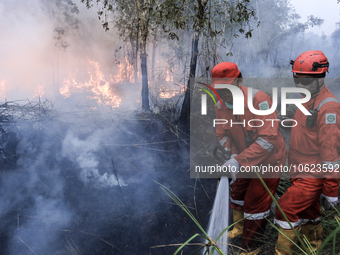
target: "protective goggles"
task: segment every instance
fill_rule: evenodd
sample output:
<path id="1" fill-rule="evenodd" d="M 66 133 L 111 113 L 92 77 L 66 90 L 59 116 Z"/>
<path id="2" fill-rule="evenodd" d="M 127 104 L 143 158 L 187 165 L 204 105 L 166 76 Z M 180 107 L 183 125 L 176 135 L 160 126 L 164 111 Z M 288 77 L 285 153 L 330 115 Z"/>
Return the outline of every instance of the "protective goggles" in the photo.
<path id="1" fill-rule="evenodd" d="M 317 78 L 299 78 L 294 75 L 293 78 L 294 76 L 294 80 L 295 84 L 299 84 L 299 83 L 306 86 L 307 85 L 309 85 L 313 83 L 319 79 Z"/>

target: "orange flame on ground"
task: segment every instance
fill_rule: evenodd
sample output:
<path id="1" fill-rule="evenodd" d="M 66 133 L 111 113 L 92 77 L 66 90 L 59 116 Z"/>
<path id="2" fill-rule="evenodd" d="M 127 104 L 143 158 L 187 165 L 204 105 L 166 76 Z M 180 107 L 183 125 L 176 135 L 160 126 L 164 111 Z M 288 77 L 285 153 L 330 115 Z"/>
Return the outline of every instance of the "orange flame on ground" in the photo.
<path id="1" fill-rule="evenodd" d="M 35 91 L 35 93 L 34 97 L 42 97 L 44 94 L 44 88 L 41 84 L 40 87 L 39 85 Z"/>
<path id="2" fill-rule="evenodd" d="M 172 86 L 170 86 L 162 85 L 161 88 L 160 88 L 157 96 L 160 98 L 170 98 L 185 92 L 185 85 L 179 85 L 178 84 L 179 88 L 172 84 Z M 172 87 L 172 89 L 168 88 L 171 87 Z"/>
<path id="3" fill-rule="evenodd" d="M 134 77 L 134 67 L 128 60 L 126 56 L 124 60 L 116 66 L 116 75 L 110 74 L 109 78 L 107 79 L 101 70 L 98 62 L 89 60 L 90 68 L 87 69 L 89 79 L 85 82 L 78 82 L 76 74 L 73 74 L 63 80 L 63 85 L 59 90 L 60 94 L 64 96 L 64 98 L 70 97 L 72 93 L 83 92 L 89 92 L 93 94 L 93 96 L 89 96 L 89 98 L 95 99 L 99 104 L 109 106 L 112 108 L 116 108 L 120 106 L 123 100 L 116 93 L 115 95 L 112 85 L 125 81 L 127 82 L 134 83 L 139 77 L 139 72 L 137 73 L 137 77 Z M 163 84 L 158 87 L 159 83 L 155 85 L 160 89 L 158 89 L 157 97 L 162 98 L 170 98 L 184 92 L 185 86 L 179 85 L 180 87 L 174 85 L 173 80 L 174 80 L 172 72 L 167 69 L 163 75 Z M 150 84 L 150 89 L 154 86 Z"/>
<path id="4" fill-rule="evenodd" d="M 5 85 L 6 81 L 4 80 L 0 80 L 0 97 L 3 99 L 5 99 L 5 91 L 6 93 L 5 89 Z"/>
<path id="5" fill-rule="evenodd" d="M 161 80 L 160 80 L 153 85 L 159 87 L 158 92 L 156 92 L 158 98 L 169 98 L 173 97 L 177 95 L 182 91 L 177 89 L 179 88 L 175 86 L 174 83 L 173 73 L 168 69 L 166 69 L 162 75 L 160 76 L 162 76 Z"/>
<path id="6" fill-rule="evenodd" d="M 161 89 L 158 95 L 159 98 L 170 98 L 178 94 L 178 91 L 174 91 L 170 92 L 171 91 L 165 91 Z"/>
<path id="7" fill-rule="evenodd" d="M 169 69 L 166 70 L 165 81 L 169 81 L 173 82 L 173 76 L 170 71 Z"/>
<path id="8" fill-rule="evenodd" d="M 135 79 L 134 74 L 134 68 L 132 64 L 130 64 L 126 56 L 125 59 L 125 63 L 119 63 L 118 66 L 118 74 L 114 76 L 110 75 L 111 77 L 111 82 L 116 83 L 118 83 L 125 80 L 131 83 L 134 83 Z M 136 74 L 139 75 L 139 74 L 140 73 Z"/>
<path id="9" fill-rule="evenodd" d="M 92 61 L 90 59 L 89 63 L 93 67 L 88 69 L 89 80 L 85 83 L 81 83 L 77 82 L 74 78 L 69 77 L 64 79 L 63 84 L 59 91 L 61 95 L 62 95 L 66 98 L 70 96 L 72 92 L 76 92 L 85 91 L 90 92 L 94 95 L 88 98 L 96 99 L 99 104 L 109 106 L 113 108 L 119 107 L 122 101 L 120 97 L 114 93 L 110 84 L 105 78 L 104 73 L 100 70 L 100 66 L 98 62 Z M 117 83 L 124 79 L 120 76 L 122 71 L 122 67 L 119 67 L 119 74 L 110 79 L 113 83 Z"/>

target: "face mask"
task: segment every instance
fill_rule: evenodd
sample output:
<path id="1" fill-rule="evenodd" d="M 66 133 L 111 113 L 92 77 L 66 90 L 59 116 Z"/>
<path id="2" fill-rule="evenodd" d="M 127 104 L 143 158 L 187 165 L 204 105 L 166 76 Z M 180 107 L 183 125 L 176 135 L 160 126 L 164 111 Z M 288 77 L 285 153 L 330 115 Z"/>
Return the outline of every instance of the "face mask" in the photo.
<path id="1" fill-rule="evenodd" d="M 295 86 L 299 88 L 304 88 L 308 90 L 311 94 L 312 97 L 316 96 L 320 91 L 324 83 L 323 82 L 319 83 L 319 78 L 296 78 L 294 75 L 294 78 Z"/>
<path id="2" fill-rule="evenodd" d="M 233 105 L 226 102 L 225 101 L 226 106 L 230 109 L 233 109 Z"/>

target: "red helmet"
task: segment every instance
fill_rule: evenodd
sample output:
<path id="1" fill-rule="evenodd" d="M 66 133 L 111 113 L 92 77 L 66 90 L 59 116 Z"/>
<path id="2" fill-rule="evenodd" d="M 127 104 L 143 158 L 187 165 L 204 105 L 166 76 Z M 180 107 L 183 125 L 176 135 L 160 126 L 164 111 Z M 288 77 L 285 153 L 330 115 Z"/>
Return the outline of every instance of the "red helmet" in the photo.
<path id="1" fill-rule="evenodd" d="M 227 62 L 223 62 L 218 64 L 211 70 L 212 85 L 213 89 L 215 84 L 232 84 L 236 78 L 240 75 L 240 71 L 239 71 L 237 66 L 235 63 Z"/>
<path id="2" fill-rule="evenodd" d="M 329 71 L 328 70 L 329 65 L 327 57 L 324 55 L 322 51 L 314 50 L 310 50 L 312 51 L 307 51 L 299 55 L 295 61 L 291 60 L 292 68 L 292 72 L 304 74 L 321 74 Z"/>

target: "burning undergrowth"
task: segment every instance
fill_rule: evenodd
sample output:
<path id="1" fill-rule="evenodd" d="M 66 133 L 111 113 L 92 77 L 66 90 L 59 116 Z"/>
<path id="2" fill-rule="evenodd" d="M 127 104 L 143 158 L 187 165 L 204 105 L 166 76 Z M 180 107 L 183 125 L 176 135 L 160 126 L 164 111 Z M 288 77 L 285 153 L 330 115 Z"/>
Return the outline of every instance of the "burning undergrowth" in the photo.
<path id="1" fill-rule="evenodd" d="M 80 111 L 74 114 L 58 112 L 44 102 L 31 103 L 25 104 L 7 103 L 1 106 L 3 119 L 2 125 L 2 155 L 0 197 L 1 208 L 0 212 L 1 222 L 0 238 L 2 254 L 173 254 L 175 247 L 149 248 L 153 246 L 182 242 L 197 231 L 189 218 L 162 193 L 155 180 L 167 186 L 179 195 L 188 206 L 194 208 L 197 217 L 206 225 L 208 212 L 213 202 L 208 196 L 214 193 L 215 182 L 202 182 L 189 179 L 188 148 L 188 136 L 177 126 L 167 121 L 169 118 L 161 114 L 147 114 L 127 112 L 93 113 Z"/>

